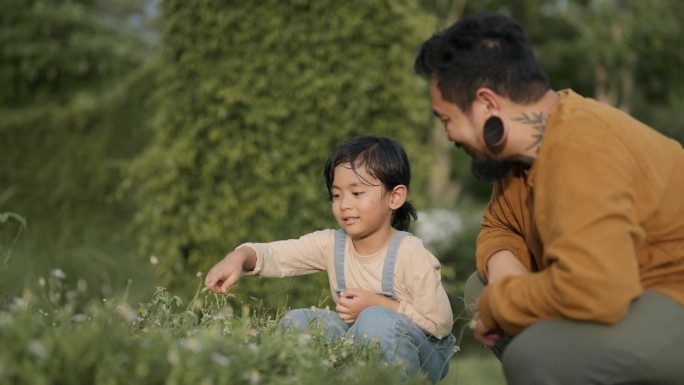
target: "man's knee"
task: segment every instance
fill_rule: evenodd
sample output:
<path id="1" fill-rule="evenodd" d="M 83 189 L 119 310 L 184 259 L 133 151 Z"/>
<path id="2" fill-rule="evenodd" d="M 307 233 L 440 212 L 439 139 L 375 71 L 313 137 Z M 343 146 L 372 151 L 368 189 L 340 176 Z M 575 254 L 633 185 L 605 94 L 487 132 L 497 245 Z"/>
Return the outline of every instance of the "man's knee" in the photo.
<path id="1" fill-rule="evenodd" d="M 561 320 L 550 320 L 537 323 L 529 327 L 509 342 L 505 348 L 501 360 L 508 384 L 518 385 L 573 384 L 598 383 L 605 383 L 599 380 L 607 373 L 607 365 L 600 363 L 606 360 L 605 354 L 600 354 L 601 350 L 591 346 L 591 342 L 585 336 L 573 329 L 574 323 Z"/>

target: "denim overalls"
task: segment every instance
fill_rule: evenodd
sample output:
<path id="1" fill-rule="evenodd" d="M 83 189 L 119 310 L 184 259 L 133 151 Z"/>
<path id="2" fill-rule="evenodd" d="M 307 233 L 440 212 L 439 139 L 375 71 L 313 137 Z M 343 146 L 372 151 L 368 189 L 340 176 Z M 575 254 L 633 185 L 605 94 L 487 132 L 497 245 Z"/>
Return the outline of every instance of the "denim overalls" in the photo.
<path id="1" fill-rule="evenodd" d="M 457 340 L 452 334 L 440 339 L 426 333 L 406 316 L 395 311 L 381 306 L 372 306 L 363 310 L 353 324 L 346 324 L 335 311 L 323 309 L 298 309 L 288 312 L 281 321 L 281 325 L 305 331 L 313 327 L 322 327 L 323 333 L 332 338 L 346 337 L 362 341 L 374 340 L 378 342 L 387 363 L 395 365 L 402 365 L 406 374 L 414 374 L 420 371 L 426 372 L 433 383 L 443 378 L 448 371 L 449 363 Z M 398 248 L 401 241 L 408 233 L 399 230 L 389 244 L 383 268 L 382 279 L 382 290 L 379 294 L 397 300 L 394 291 L 394 273 Z M 334 259 L 338 295 L 346 289 L 344 275 L 344 264 L 346 232 L 341 228 L 335 232 Z"/>

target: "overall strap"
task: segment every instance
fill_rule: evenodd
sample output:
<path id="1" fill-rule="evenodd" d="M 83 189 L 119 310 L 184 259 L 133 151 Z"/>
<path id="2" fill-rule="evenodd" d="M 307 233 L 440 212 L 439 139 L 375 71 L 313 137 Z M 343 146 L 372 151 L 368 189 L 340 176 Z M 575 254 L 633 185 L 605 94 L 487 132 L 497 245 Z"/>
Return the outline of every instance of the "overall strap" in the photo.
<path id="1" fill-rule="evenodd" d="M 344 263 L 346 236 L 346 231 L 343 229 L 339 229 L 335 232 L 334 255 L 334 262 L 336 274 L 337 283 L 337 287 L 336 291 L 338 295 L 343 291 L 347 289 L 346 288 L 344 277 Z"/>
<path id="2" fill-rule="evenodd" d="M 389 244 L 383 268 L 382 281 L 382 290 L 381 294 L 391 298 L 396 299 L 394 292 L 394 276 L 398 249 L 401 241 L 408 233 L 404 231 L 398 231 L 392 239 Z"/>

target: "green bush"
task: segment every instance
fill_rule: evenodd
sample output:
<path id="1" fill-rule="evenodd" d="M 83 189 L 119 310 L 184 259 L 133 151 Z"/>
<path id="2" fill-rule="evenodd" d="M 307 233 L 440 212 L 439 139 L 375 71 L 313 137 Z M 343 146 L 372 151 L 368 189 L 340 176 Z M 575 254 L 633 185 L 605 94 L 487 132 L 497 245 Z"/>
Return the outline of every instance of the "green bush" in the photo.
<path id="1" fill-rule="evenodd" d="M 154 123 L 155 137 L 151 146 L 133 163 L 125 186 L 133 191 L 139 206 L 135 228 L 144 258 L 154 255 L 159 261 L 159 284 L 170 286 L 187 282 L 199 271 L 206 271 L 229 251 L 245 241 L 268 241 L 294 237 L 317 229 L 337 226 L 330 212 L 322 171 L 327 155 L 342 141 L 361 132 L 391 136 L 403 142 L 414 164 L 414 197 L 420 197 L 425 185 L 429 155 L 426 146 L 429 134 L 429 100 L 423 92 L 426 84 L 412 73 L 413 50 L 432 30 L 434 23 L 412 1 L 331 1 L 193 2 L 169 0 L 163 2 L 163 66 L 158 94 L 160 109 Z M 256 280 L 245 284 L 256 297 L 284 298 L 287 294 L 291 304 L 315 304 L 328 287 L 320 276 L 311 283 L 301 279 L 257 284 Z"/>
<path id="2" fill-rule="evenodd" d="M 1 43 L 0 63 L 0 212 L 9 211 L 20 213 L 31 225 L 13 247 L 13 257 L 6 266 L 9 272 L 0 282 L 0 293 L 21 292 L 24 284 L 52 268 L 62 267 L 69 277 L 80 275 L 89 277 L 92 287 L 104 287 L 110 292 L 121 286 L 140 269 L 131 268 L 130 251 L 134 243 L 120 232 L 131 216 L 131 205 L 116 199 L 123 165 L 144 146 L 149 136 L 145 121 L 153 103 L 148 98 L 150 89 L 154 88 L 154 62 L 146 60 L 150 51 L 138 33 L 115 15 L 104 13 L 99 1 L 87 0 L 58 1 L 36 0 L 8 0 L 0 2 Z"/>

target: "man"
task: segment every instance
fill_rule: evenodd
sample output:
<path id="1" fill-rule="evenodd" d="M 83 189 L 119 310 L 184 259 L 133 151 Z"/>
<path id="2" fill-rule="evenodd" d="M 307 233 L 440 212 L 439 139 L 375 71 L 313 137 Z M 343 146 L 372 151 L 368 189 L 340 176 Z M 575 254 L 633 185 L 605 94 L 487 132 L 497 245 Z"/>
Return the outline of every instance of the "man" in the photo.
<path id="1" fill-rule="evenodd" d="M 511 384 L 684 384 L 684 156 L 681 145 L 614 108 L 583 97 L 570 90 L 551 91 L 548 78 L 538 65 L 526 36 L 517 23 L 501 15 L 484 13 L 464 18 L 425 42 L 415 62 L 416 72 L 430 79 L 433 112 L 443 123 L 449 140 L 472 156 L 474 175 L 495 182 L 477 241 L 477 272 L 467 283 L 466 297 L 479 296 L 472 312 L 475 338 L 500 354 L 507 381 Z"/>

